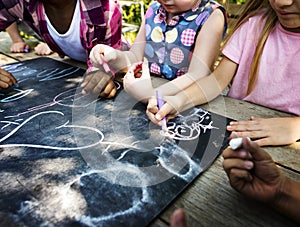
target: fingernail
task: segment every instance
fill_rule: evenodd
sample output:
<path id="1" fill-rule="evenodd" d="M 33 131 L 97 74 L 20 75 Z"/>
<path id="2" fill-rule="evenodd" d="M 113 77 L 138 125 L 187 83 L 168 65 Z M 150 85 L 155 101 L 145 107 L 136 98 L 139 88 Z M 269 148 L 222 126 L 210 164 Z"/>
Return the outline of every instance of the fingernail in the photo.
<path id="1" fill-rule="evenodd" d="M 253 162 L 249 161 L 245 161 L 245 167 L 249 170 L 253 168 Z"/>
<path id="2" fill-rule="evenodd" d="M 86 91 L 84 90 L 82 90 L 82 94 L 85 95 L 86 93 Z"/>
<path id="3" fill-rule="evenodd" d="M 156 119 L 160 121 L 161 119 L 161 118 L 160 114 L 156 114 L 155 117 Z"/>
<path id="4" fill-rule="evenodd" d="M 245 151 L 239 151 L 238 153 L 240 157 L 246 157 L 247 156 L 247 152 Z"/>

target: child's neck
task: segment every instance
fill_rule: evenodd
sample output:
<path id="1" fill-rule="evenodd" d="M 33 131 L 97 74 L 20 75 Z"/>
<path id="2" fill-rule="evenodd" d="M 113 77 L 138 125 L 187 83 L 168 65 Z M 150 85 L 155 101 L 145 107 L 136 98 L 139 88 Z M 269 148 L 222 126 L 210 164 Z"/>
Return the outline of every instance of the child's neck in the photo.
<path id="1" fill-rule="evenodd" d="M 300 33 L 300 27 L 294 28 L 290 28 L 284 27 L 282 24 L 283 29 L 285 29 L 287 31 L 295 33 Z"/>
<path id="2" fill-rule="evenodd" d="M 190 10 L 191 10 L 199 6 L 202 1 L 203 0 L 194 0 L 194 2 L 191 7 Z M 179 12 L 178 14 L 174 14 L 170 13 L 167 12 L 167 22 L 169 23 L 172 19 L 174 16 L 179 15 Z"/>

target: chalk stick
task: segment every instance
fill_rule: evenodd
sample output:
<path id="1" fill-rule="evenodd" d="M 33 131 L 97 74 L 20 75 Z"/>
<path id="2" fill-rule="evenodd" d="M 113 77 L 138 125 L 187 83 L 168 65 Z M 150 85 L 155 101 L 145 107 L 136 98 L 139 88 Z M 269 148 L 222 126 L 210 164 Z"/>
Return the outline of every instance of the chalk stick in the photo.
<path id="1" fill-rule="evenodd" d="M 229 143 L 230 147 L 234 150 L 235 150 L 241 147 L 242 145 L 242 138 L 233 138 L 235 139 L 231 139 Z"/>
<path id="2" fill-rule="evenodd" d="M 159 111 L 164 104 L 163 96 L 161 94 L 159 90 L 156 90 L 156 96 L 158 108 Z M 168 130 L 167 125 L 166 118 L 165 116 L 162 120 L 162 131 L 167 132 Z"/>

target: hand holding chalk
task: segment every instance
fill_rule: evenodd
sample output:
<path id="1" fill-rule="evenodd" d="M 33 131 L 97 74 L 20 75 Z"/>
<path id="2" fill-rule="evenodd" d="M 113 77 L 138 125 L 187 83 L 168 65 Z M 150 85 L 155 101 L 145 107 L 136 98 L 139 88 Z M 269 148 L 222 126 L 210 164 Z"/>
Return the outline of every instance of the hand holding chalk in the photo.
<path id="1" fill-rule="evenodd" d="M 113 77 L 115 74 L 115 72 L 114 71 L 110 69 L 109 65 L 107 63 L 104 58 L 104 54 L 102 51 L 100 54 L 100 58 L 102 62 L 103 69 L 104 69 L 106 73 L 111 73 Z"/>
<path id="2" fill-rule="evenodd" d="M 235 150 L 241 147 L 242 145 L 242 138 L 234 138 L 230 140 L 229 144 L 232 149 Z"/>
<path id="3" fill-rule="evenodd" d="M 134 77 L 137 78 L 141 78 L 142 74 L 142 68 L 143 62 L 141 62 L 137 64 L 135 69 L 134 70 Z"/>

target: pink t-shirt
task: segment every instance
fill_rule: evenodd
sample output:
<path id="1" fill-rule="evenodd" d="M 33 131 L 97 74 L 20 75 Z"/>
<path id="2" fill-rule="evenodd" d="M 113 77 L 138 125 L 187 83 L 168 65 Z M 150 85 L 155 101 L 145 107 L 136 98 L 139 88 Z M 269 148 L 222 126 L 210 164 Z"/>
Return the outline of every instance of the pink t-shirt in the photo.
<path id="1" fill-rule="evenodd" d="M 235 98 L 244 100 L 271 108 L 295 114 L 300 116 L 300 33 L 294 33 L 286 31 L 278 22 L 273 32 L 269 35 L 262 54 L 256 84 L 252 92 L 247 97 L 246 94 L 248 83 L 248 77 L 250 70 L 252 59 L 254 55 L 256 45 L 262 26 L 258 23 L 262 21 L 261 16 L 254 16 L 237 30 L 223 50 L 224 55 L 239 65 L 236 74 L 229 92 L 228 96 Z"/>

